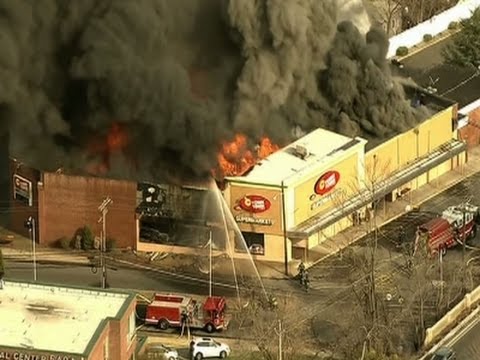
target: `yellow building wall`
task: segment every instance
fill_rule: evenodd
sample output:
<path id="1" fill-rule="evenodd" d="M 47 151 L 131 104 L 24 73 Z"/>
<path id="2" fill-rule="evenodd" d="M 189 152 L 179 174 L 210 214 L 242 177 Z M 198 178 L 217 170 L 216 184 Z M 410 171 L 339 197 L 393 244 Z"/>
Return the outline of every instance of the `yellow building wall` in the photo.
<path id="1" fill-rule="evenodd" d="M 452 121 L 453 107 L 450 107 L 434 115 L 429 119 L 423 122 L 417 127 L 399 135 L 387 141 L 381 145 L 367 152 L 365 159 L 365 171 L 368 182 L 368 177 L 378 179 L 380 173 L 386 176 L 390 173 L 399 169 L 414 161 L 417 157 L 425 155 L 442 144 L 447 142 L 454 138 L 452 131 Z M 419 177 L 417 186 L 421 186 L 427 183 L 428 177 L 426 174 Z M 414 183 L 416 187 L 417 179 Z"/>
<path id="2" fill-rule="evenodd" d="M 399 168 L 399 158 L 398 143 L 396 138 L 395 138 L 378 146 L 366 153 L 365 158 L 365 180 L 367 184 L 372 181 L 373 178 L 381 174 L 386 177 L 390 173 Z"/>
<path id="3" fill-rule="evenodd" d="M 315 238 L 317 243 L 315 243 L 309 239 L 309 244 L 308 242 L 309 249 L 320 244 L 325 241 L 334 236 L 353 225 L 352 220 L 350 216 L 346 216 L 337 222 L 326 228 L 317 233 Z"/>
<path id="4" fill-rule="evenodd" d="M 284 261 L 284 237 L 276 235 L 265 235 L 265 255 L 262 256 L 258 255 L 253 257 L 260 260 L 273 261 Z M 287 252 L 288 260 L 291 260 L 291 241 L 287 239 Z"/>
<path id="5" fill-rule="evenodd" d="M 358 153 L 356 151 L 328 167 L 324 168 L 299 185 L 294 188 L 295 198 L 294 221 L 296 226 L 315 215 L 332 207 L 337 206 L 350 195 L 358 191 L 359 187 L 358 180 Z M 315 185 L 319 178 L 329 171 L 337 171 L 340 175 L 338 183 L 329 193 L 322 195 L 315 194 Z"/>
<path id="6" fill-rule="evenodd" d="M 422 155 L 417 147 L 417 129 L 413 129 L 404 133 L 393 139 L 394 142 L 395 138 L 398 142 L 397 150 L 398 152 L 398 158 L 399 160 L 397 169 L 403 167 L 409 163 L 415 160 L 417 157 Z"/>
<path id="7" fill-rule="evenodd" d="M 453 108 L 451 107 L 436 114 L 426 121 L 419 125 L 419 133 L 420 131 L 419 144 L 420 152 L 423 154 L 427 153 L 454 138 L 452 131 L 452 124 Z"/>

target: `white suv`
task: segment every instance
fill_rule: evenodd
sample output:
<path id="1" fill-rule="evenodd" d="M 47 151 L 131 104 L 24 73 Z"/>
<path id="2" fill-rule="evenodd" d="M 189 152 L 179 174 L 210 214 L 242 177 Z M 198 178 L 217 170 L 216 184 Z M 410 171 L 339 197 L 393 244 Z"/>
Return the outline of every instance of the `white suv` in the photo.
<path id="1" fill-rule="evenodd" d="M 192 358 L 196 360 L 200 360 L 206 358 L 225 358 L 230 355 L 231 350 L 229 346 L 225 344 L 218 342 L 211 338 L 202 337 L 200 338 L 194 338 L 190 344 L 190 351 Z"/>

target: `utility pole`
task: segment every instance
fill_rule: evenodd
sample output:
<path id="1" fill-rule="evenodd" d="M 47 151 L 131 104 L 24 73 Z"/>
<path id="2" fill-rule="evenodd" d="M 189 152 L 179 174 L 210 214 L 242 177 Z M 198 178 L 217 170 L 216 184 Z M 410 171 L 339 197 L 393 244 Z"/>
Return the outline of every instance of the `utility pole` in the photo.
<path id="1" fill-rule="evenodd" d="M 107 289 L 107 269 L 105 257 L 106 247 L 106 216 L 108 212 L 108 206 L 114 202 L 108 197 L 103 200 L 102 204 L 97 208 L 101 214 L 101 216 L 97 222 L 102 224 L 101 240 L 100 247 L 100 264 L 102 269 L 101 278 L 102 289 Z"/>
<path id="2" fill-rule="evenodd" d="M 34 217 L 30 216 L 29 217 L 25 223 L 25 227 L 29 230 L 30 236 L 30 238 L 32 242 L 32 246 L 33 266 L 33 272 L 34 279 L 35 283 L 37 280 L 37 276 L 36 255 L 36 232 L 35 221 Z"/>
<path id="3" fill-rule="evenodd" d="M 282 321 L 280 320 L 278 320 L 279 328 L 278 334 L 279 336 L 279 353 L 278 360 L 282 360 L 283 358 L 283 348 L 282 339 L 283 335 L 282 326 Z"/>

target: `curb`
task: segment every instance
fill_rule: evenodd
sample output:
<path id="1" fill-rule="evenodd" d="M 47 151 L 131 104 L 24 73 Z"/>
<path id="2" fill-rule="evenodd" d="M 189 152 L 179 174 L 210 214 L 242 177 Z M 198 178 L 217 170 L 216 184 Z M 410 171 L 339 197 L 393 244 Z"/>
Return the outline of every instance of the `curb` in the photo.
<path id="1" fill-rule="evenodd" d="M 91 264 L 87 262 L 79 262 L 63 260 L 45 260 L 37 259 L 36 262 L 37 264 L 50 265 L 73 265 L 78 266 L 87 267 L 91 266 Z M 17 263 L 26 263 L 30 264 L 34 262 L 33 261 L 28 259 L 17 258 L 13 257 L 4 257 L 5 260 L 8 260 L 13 261 Z"/>
<path id="2" fill-rule="evenodd" d="M 445 191 L 476 174 L 480 173 L 480 170 L 477 170 L 471 173 L 453 181 L 453 182 L 442 188 L 437 192 L 433 193 L 429 195 L 425 198 L 418 202 L 412 205 L 412 207 L 417 207 L 426 202 Z M 352 240 L 346 247 L 338 248 L 330 253 L 317 260 L 316 260 L 308 265 L 307 268 L 314 266 L 323 261 L 336 254 L 342 250 L 352 245 L 367 235 L 367 233 L 357 237 Z M 407 213 L 408 213 L 406 210 L 395 215 L 379 225 L 379 227 L 383 227 L 391 222 L 396 220 Z"/>

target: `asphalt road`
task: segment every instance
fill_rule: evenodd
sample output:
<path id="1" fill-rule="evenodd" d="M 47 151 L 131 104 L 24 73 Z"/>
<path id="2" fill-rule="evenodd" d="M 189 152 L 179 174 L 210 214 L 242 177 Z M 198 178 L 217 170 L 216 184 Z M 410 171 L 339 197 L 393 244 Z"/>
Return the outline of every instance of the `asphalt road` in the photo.
<path id="1" fill-rule="evenodd" d="M 116 271 L 111 269 L 107 271 L 108 281 L 110 287 L 115 288 L 119 288 L 141 290 L 155 290 L 167 292 L 176 292 L 203 295 L 208 295 L 208 286 L 203 283 L 199 283 L 194 280 L 175 278 L 162 274 L 151 271 L 130 269 L 123 267 L 119 267 Z M 37 264 L 37 281 L 54 284 L 77 286 L 100 287 L 100 272 L 93 274 L 90 267 L 74 265 Z M 33 268 L 32 263 L 18 262 L 5 259 L 5 264 L 6 280 L 14 280 L 33 281 Z M 225 296 L 235 296 L 235 289 L 219 287 L 214 288 L 215 294 Z"/>
<path id="2" fill-rule="evenodd" d="M 477 308 L 454 329 L 433 349 L 427 354 L 420 359 L 430 360 L 432 356 L 432 353 L 436 352 L 440 348 L 446 347 L 454 350 L 457 356 L 455 360 L 473 360 L 480 359 L 480 316 L 479 318 L 480 309 Z"/>
<path id="3" fill-rule="evenodd" d="M 437 95 L 451 99 L 459 103 L 460 108 L 476 100 L 480 95 L 480 77 L 475 69 L 465 68 L 461 68 L 449 65 L 443 63 L 442 51 L 453 42 L 453 37 L 448 37 L 406 58 L 402 62 L 404 69 L 393 68 L 393 73 L 405 77 L 410 77 L 420 86 L 426 88 L 431 86 L 437 89 Z"/>
<path id="4" fill-rule="evenodd" d="M 477 320 L 475 325 L 466 333 L 455 342 L 452 347 L 457 354 L 457 360 L 465 360 L 480 359 L 480 322 Z"/>

